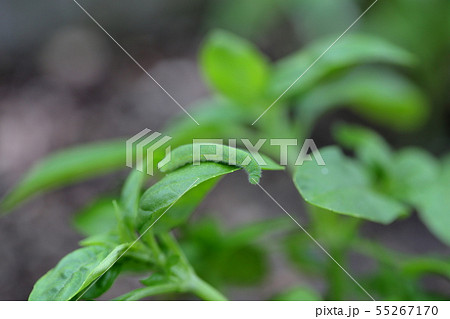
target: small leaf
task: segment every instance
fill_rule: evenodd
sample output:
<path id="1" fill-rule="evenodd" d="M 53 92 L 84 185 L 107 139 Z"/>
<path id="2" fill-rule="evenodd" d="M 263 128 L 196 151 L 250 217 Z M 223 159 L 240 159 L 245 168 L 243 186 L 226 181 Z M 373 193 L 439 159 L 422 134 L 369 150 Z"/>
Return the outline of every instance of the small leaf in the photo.
<path id="1" fill-rule="evenodd" d="M 386 63 L 402 65 L 411 65 L 414 61 L 413 56 L 404 50 L 380 38 L 362 34 L 353 34 L 346 35 L 329 50 L 299 81 L 286 92 L 285 97 L 292 97 L 307 92 L 318 83 L 333 73 L 354 66 L 369 63 Z M 336 38 L 331 38 L 318 41 L 312 44 L 300 51 L 279 61 L 276 65 L 269 86 L 271 94 L 277 97 L 291 85 L 325 50 Z"/>
<path id="2" fill-rule="evenodd" d="M 140 209 L 138 221 L 138 228 L 143 230 L 154 223 L 155 229 L 162 228 L 172 228 L 185 220 L 196 206 L 216 182 L 215 178 L 233 172 L 239 168 L 216 163 L 202 163 L 198 166 L 188 165 L 180 168 L 169 174 L 147 190 L 143 195 L 140 202 Z M 156 223 L 155 222 L 171 204 L 175 205 Z M 173 204 L 179 200 L 181 201 L 180 210 L 176 207 L 179 203 Z M 186 195 L 187 201 L 181 199 L 184 193 Z M 209 184 L 200 185 L 208 180 Z M 189 200 L 192 194 L 192 202 Z M 198 191 L 194 188 L 200 187 Z M 175 208 L 177 213 L 173 213 Z"/>
<path id="3" fill-rule="evenodd" d="M 350 107 L 354 111 L 378 123 L 400 130 L 411 130 L 423 124 L 428 114 L 428 106 L 424 95 L 411 83 L 406 79 L 394 73 L 378 69 L 369 68 L 367 69 L 360 69 L 310 90 L 299 102 L 300 112 L 305 121 L 312 122 L 325 112 L 333 108 L 344 106 Z"/>
<path id="4" fill-rule="evenodd" d="M 238 102 L 244 107 L 261 100 L 261 97 L 265 91 L 268 82 L 269 72 L 269 68 L 266 58 L 252 44 L 241 38 L 225 31 L 215 31 L 209 35 L 201 51 L 201 63 L 203 71 L 209 83 L 221 93 L 233 100 Z"/>
<path id="5" fill-rule="evenodd" d="M 37 194 L 42 193 L 92 177 L 100 175 L 124 166 L 126 153 L 125 142 L 120 140 L 92 144 L 71 148 L 52 155 L 43 160 L 32 169 L 25 177 L 3 200 L 0 206 L 0 211 L 9 211 L 22 202 Z"/>
<path id="6" fill-rule="evenodd" d="M 138 213 L 139 202 L 144 182 L 148 179 L 148 175 L 142 172 L 135 170 L 133 170 L 129 175 L 124 185 L 121 193 L 120 202 L 120 206 L 125 215 L 124 218 L 127 224 L 133 227 Z"/>
<path id="7" fill-rule="evenodd" d="M 327 166 L 319 166 L 315 163 L 311 162 L 306 162 L 301 166 L 297 167 L 294 177 L 294 182 L 297 188 L 305 200 L 311 204 L 337 213 L 365 219 L 376 222 L 387 224 L 393 221 L 399 217 L 408 213 L 408 208 L 402 204 L 383 195 L 377 192 L 372 188 L 371 181 L 367 173 L 359 163 L 345 157 L 337 147 L 328 147 L 320 150 L 322 156 Z"/>
<path id="8" fill-rule="evenodd" d="M 115 210 L 112 199 L 103 198 L 96 201 L 90 205 L 81 212 L 75 215 L 73 219 L 73 223 L 75 228 L 82 234 L 86 236 L 91 236 L 96 235 L 101 233 L 105 233 L 117 228 L 117 222 L 114 211 Z"/>
<path id="9" fill-rule="evenodd" d="M 101 246 L 91 246 L 78 249 L 64 257 L 55 267 L 37 281 L 29 297 L 29 300 L 43 300 L 61 301 L 70 300 L 80 292 L 85 289 L 115 263 L 128 246 L 128 244 L 122 244 L 112 250 Z"/>

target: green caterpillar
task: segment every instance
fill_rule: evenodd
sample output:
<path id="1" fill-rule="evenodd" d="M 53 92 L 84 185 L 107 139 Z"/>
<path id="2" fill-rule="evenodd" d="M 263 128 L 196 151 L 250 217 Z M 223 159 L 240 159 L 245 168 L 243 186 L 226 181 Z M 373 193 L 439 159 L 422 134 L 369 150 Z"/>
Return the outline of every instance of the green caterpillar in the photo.
<path id="1" fill-rule="evenodd" d="M 190 163 L 211 161 L 239 167 L 245 170 L 249 176 L 249 182 L 252 184 L 258 184 L 261 177 L 262 171 L 260 166 L 251 154 L 245 151 L 231 147 L 219 144 L 209 143 L 196 146 L 200 148 L 200 157 L 194 160 L 194 145 L 192 144 L 183 145 L 175 149 L 171 153 L 170 161 L 166 156 L 158 165 L 161 172 L 169 172 Z M 222 154 L 220 157 L 220 151 Z"/>

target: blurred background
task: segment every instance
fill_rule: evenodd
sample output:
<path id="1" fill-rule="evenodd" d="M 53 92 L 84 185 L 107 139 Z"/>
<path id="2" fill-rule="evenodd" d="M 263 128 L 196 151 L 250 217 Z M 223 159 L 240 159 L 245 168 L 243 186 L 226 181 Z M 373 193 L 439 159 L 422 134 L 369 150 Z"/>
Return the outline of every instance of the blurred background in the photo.
<path id="1" fill-rule="evenodd" d="M 8 0 L 0 2 L 0 198 L 8 191 L 37 160 L 56 150 L 83 143 L 118 137 L 130 137 L 146 127 L 156 131 L 163 131 L 168 119 L 183 112 L 99 29 L 73 1 L 29 0 Z M 191 103 L 210 94 L 198 68 L 198 50 L 206 34 L 212 29 L 221 28 L 249 39 L 274 61 L 300 49 L 315 40 L 327 36 L 337 38 L 373 1 L 353 0 L 163 0 L 137 1 L 79 0 L 80 4 L 143 66 L 183 105 L 188 107 Z M 438 156 L 450 150 L 450 110 L 449 101 L 450 47 L 449 0 L 381 0 L 348 32 L 361 31 L 379 36 L 415 54 L 419 61 L 414 69 L 403 71 L 420 89 L 427 99 L 430 115 L 423 125 L 415 130 L 396 131 L 370 124 L 395 147 L 410 145 L 423 147 Z M 0 219 L 0 300 L 25 300 L 35 281 L 69 252 L 76 248 L 81 237 L 71 227 L 72 216 L 99 194 L 116 194 L 126 175 L 126 171 L 59 190 L 31 201 L 13 213 Z M 283 214 L 268 198 L 262 198 L 259 191 L 248 184 L 243 173 L 224 179 L 201 206 L 197 214 L 215 216 L 228 228 L 258 219 L 279 216 Z M 441 243 L 414 217 L 385 226 L 367 223 L 363 229 L 365 236 L 376 239 L 400 251 L 417 254 L 428 252 L 449 253 L 449 249 Z M 232 299 L 266 299 L 287 285 L 306 282 L 320 288 L 321 282 L 303 277 L 290 269 L 283 257 L 276 254 L 270 257 L 274 270 L 260 286 L 252 288 L 230 288 Z M 267 173 L 264 182 L 276 198 L 302 221 L 306 218 L 299 195 L 287 174 Z M 367 124 L 365 120 L 348 111 L 335 110 L 321 119 L 312 135 L 319 147 L 333 143 L 330 133 L 330 124 L 338 119 Z M 139 283 L 132 278 L 120 280 L 104 298 L 109 298 L 136 287 Z M 450 291 L 448 282 L 432 281 L 428 284 Z"/>

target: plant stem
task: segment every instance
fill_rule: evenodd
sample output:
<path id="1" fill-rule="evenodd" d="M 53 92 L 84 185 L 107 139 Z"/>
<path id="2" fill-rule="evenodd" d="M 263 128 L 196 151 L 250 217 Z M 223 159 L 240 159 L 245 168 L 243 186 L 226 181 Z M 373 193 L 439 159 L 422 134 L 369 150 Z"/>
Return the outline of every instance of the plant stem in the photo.
<path id="1" fill-rule="evenodd" d="M 196 275 L 194 274 L 192 278 L 191 287 L 192 285 L 191 291 L 199 297 L 204 300 L 209 301 L 227 301 L 228 299 L 216 289 L 206 282 L 204 281 Z"/>
<path id="2" fill-rule="evenodd" d="M 149 231 L 142 239 L 152 251 L 152 253 L 160 266 L 164 266 L 164 265 L 166 261 L 165 255 L 164 255 L 159 247 L 158 243 L 157 243 L 153 233 Z"/>
<path id="3" fill-rule="evenodd" d="M 141 288 L 133 290 L 129 292 L 114 299 L 114 300 L 119 301 L 136 301 L 153 295 L 169 293 L 176 292 L 182 292 L 178 284 L 172 283 L 167 283 L 159 285 Z"/>
<path id="4" fill-rule="evenodd" d="M 173 252 L 178 255 L 183 263 L 188 266 L 189 271 L 188 278 L 190 278 L 187 284 L 189 288 L 188 289 L 199 297 L 204 300 L 213 301 L 213 300 L 220 301 L 224 301 L 228 299 L 216 289 L 209 284 L 198 277 L 181 248 L 179 247 L 178 243 L 174 237 L 169 233 L 163 233 L 158 236 L 164 244 Z"/>

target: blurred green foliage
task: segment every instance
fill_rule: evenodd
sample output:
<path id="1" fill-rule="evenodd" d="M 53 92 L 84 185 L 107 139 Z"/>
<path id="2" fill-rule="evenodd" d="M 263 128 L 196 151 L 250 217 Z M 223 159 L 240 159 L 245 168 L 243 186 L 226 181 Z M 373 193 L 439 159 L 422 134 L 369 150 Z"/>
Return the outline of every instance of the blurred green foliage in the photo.
<path id="1" fill-rule="evenodd" d="M 379 3 L 347 34 L 312 67 L 308 69 L 340 33 L 369 5 L 369 1 L 295 0 L 271 1 L 234 1 L 210 2 L 208 24 L 222 29 L 209 32 L 199 52 L 199 61 L 203 76 L 211 89 L 211 97 L 198 102 L 190 108 L 199 126 L 186 117 L 176 118 L 169 123 L 165 133 L 173 137 L 170 144 L 179 154 L 170 170 L 150 178 L 155 182 L 148 188 L 145 180 L 151 179 L 138 171 L 131 172 L 117 201 L 100 199 L 75 217 L 74 227 L 86 237 L 80 244 L 84 247 L 69 254 L 37 282 L 29 300 L 65 300 L 97 298 L 110 287 L 119 274 L 133 272 L 144 274 L 143 287 L 116 298 L 120 300 L 136 300 L 159 294 L 192 293 L 205 300 L 225 300 L 225 296 L 212 286 L 225 290 L 231 285 L 262 285 L 269 272 L 268 247 L 259 241 L 274 231 L 282 231 L 281 240 L 277 240 L 293 268 L 311 276 L 322 278 L 327 286 L 318 293 L 307 286 L 291 287 L 275 296 L 275 300 L 321 300 L 361 299 L 367 297 L 332 260 L 326 257 L 304 233 L 289 229 L 286 219 L 256 222 L 233 230 L 223 230 L 213 218 L 191 223 L 188 218 L 221 177 L 241 169 L 258 178 L 263 168 L 255 164 L 230 166 L 206 160 L 196 167 L 185 160 L 183 153 L 194 138 L 293 138 L 300 140 L 309 137 L 323 115 L 340 108 L 346 108 L 374 126 L 402 133 L 421 130 L 445 145 L 433 144 L 441 153 L 448 147 L 442 118 L 447 106 L 449 30 L 449 1 L 395 0 Z M 308 206 L 311 233 L 345 269 L 350 268 L 349 254 L 361 254 L 376 264 L 376 270 L 369 274 L 359 274 L 357 279 L 378 299 L 389 300 L 444 299 L 449 296 L 424 288 L 421 281 L 425 276 L 436 275 L 448 281 L 450 277 L 448 258 L 441 256 L 411 256 L 392 251 L 378 243 L 364 239 L 359 233 L 359 227 L 364 220 L 385 224 L 407 217 L 415 210 L 429 230 L 446 245 L 450 245 L 450 201 L 450 155 L 439 158 L 416 146 L 396 150 L 377 133 L 365 127 L 341 124 L 332 129 L 337 144 L 320 149 L 327 166 L 321 167 L 312 162 L 295 167 L 291 154 L 298 155 L 299 147 L 290 150 L 288 170 Z M 49 157 L 37 165 L 1 203 L 1 210 L 8 211 L 35 195 L 122 168 L 125 161 L 125 142 L 112 141 L 73 148 Z M 301 49 L 274 62 L 267 56 L 249 38 L 260 43 L 262 35 L 276 31 L 282 20 L 291 23 Z M 277 149 L 266 144 L 261 151 L 272 157 L 277 157 Z M 164 157 L 163 151 L 156 151 L 154 165 Z M 352 159 L 342 151 L 341 146 L 351 153 Z M 177 228 L 177 240 L 170 232 Z"/>

